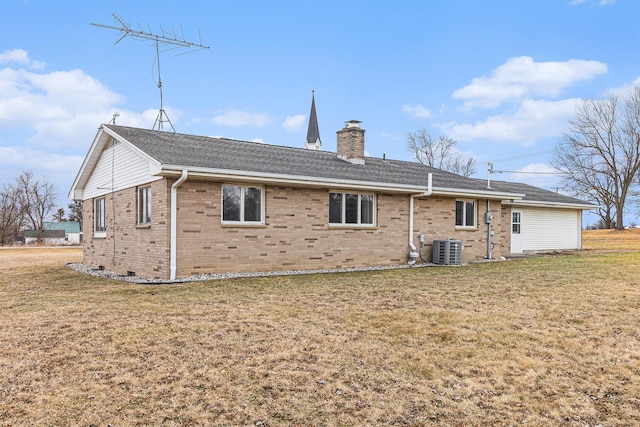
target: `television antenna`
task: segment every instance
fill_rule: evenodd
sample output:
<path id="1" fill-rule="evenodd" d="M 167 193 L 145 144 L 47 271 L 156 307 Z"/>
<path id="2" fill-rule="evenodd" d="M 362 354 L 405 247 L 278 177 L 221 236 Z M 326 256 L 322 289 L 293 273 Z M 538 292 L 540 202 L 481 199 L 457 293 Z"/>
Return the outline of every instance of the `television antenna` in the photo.
<path id="1" fill-rule="evenodd" d="M 168 46 L 167 50 L 181 48 L 209 49 L 209 46 L 202 45 L 201 41 L 197 43 L 186 40 L 184 36 L 184 32 L 181 26 L 181 33 L 179 36 L 175 30 L 165 31 L 161 26 L 161 34 L 154 34 L 149 27 L 149 31 L 143 31 L 138 24 L 139 30 L 133 29 L 130 24 L 114 13 L 112 15 L 117 22 L 117 26 L 93 23 L 90 23 L 90 25 L 118 31 L 122 34 L 114 44 L 116 44 L 128 36 L 135 39 L 145 40 L 149 40 L 155 43 L 157 69 L 158 76 L 156 84 L 159 90 L 160 100 L 160 107 L 159 112 L 153 127 L 154 131 L 158 126 L 158 130 L 162 130 L 164 123 L 169 123 L 175 134 L 176 131 L 164 109 L 163 104 L 163 98 L 160 61 L 160 47 Z"/>

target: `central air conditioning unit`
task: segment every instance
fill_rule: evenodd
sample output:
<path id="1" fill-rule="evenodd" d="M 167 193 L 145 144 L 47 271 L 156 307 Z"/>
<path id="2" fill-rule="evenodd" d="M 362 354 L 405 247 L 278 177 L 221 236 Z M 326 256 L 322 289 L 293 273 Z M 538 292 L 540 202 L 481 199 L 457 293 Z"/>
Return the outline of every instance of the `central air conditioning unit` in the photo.
<path id="1" fill-rule="evenodd" d="M 432 260 L 434 264 L 443 265 L 462 265 L 462 254 L 463 248 L 462 241 L 453 239 L 449 239 L 447 240 L 433 240 L 433 258 Z"/>

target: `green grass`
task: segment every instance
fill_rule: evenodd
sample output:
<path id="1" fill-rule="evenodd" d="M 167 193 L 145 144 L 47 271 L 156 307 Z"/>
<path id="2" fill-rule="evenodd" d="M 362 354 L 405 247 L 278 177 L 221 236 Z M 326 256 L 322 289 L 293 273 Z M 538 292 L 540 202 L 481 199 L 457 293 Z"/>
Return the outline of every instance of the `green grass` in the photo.
<path id="1" fill-rule="evenodd" d="M 177 285 L 143 286 L 87 277 L 66 268 L 63 260 L 75 261 L 76 254 L 16 258 L 0 251 L 0 425 L 341 425 L 511 425 L 624 426 L 640 424 L 640 294 L 640 252 L 584 252 L 578 254 L 487 263 L 458 267 L 212 281 Z"/>

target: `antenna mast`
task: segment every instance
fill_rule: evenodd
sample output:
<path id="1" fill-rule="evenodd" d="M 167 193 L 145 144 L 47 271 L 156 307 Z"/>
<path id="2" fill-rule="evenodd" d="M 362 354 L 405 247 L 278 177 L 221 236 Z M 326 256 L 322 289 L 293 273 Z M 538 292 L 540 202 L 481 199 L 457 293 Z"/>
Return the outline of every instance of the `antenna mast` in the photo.
<path id="1" fill-rule="evenodd" d="M 153 127 L 154 131 L 158 125 L 158 130 L 163 130 L 163 123 L 169 123 L 175 134 L 176 131 L 164 109 L 163 104 L 163 100 L 162 83 L 160 71 L 160 46 L 171 46 L 171 48 L 185 48 L 208 49 L 210 47 L 199 43 L 188 41 L 184 38 L 184 33 L 181 28 L 181 36 L 177 35 L 175 31 L 167 32 L 161 27 L 161 34 L 155 34 L 150 31 L 134 30 L 130 24 L 114 13 L 112 15 L 117 22 L 118 26 L 90 23 L 90 25 L 118 31 L 122 34 L 115 44 L 116 44 L 126 37 L 129 36 L 135 39 L 150 40 L 155 43 L 157 68 L 158 75 L 157 86 L 159 90 L 160 100 L 160 107 L 159 112 Z"/>

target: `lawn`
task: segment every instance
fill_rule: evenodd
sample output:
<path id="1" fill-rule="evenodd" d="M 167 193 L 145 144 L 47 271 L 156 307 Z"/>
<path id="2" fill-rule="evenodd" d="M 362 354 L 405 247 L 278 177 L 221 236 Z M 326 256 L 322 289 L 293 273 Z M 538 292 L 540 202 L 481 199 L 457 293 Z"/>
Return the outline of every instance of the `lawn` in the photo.
<path id="1" fill-rule="evenodd" d="M 583 232 L 583 248 L 589 250 L 589 249 L 610 250 L 640 250 L 640 228 L 621 230 L 592 230 Z"/>
<path id="2" fill-rule="evenodd" d="M 640 251 L 601 251 L 593 234 L 585 233 L 585 252 L 471 265 L 352 273 L 225 280 L 161 286 L 137 285 L 84 276 L 63 265 L 81 259 L 78 250 L 0 250 L 0 425 L 168 425 L 319 426 L 382 425 L 468 426 L 503 425 L 626 426 L 640 425 Z M 640 249 L 640 240 L 619 232 L 628 241 L 624 249 Z"/>

